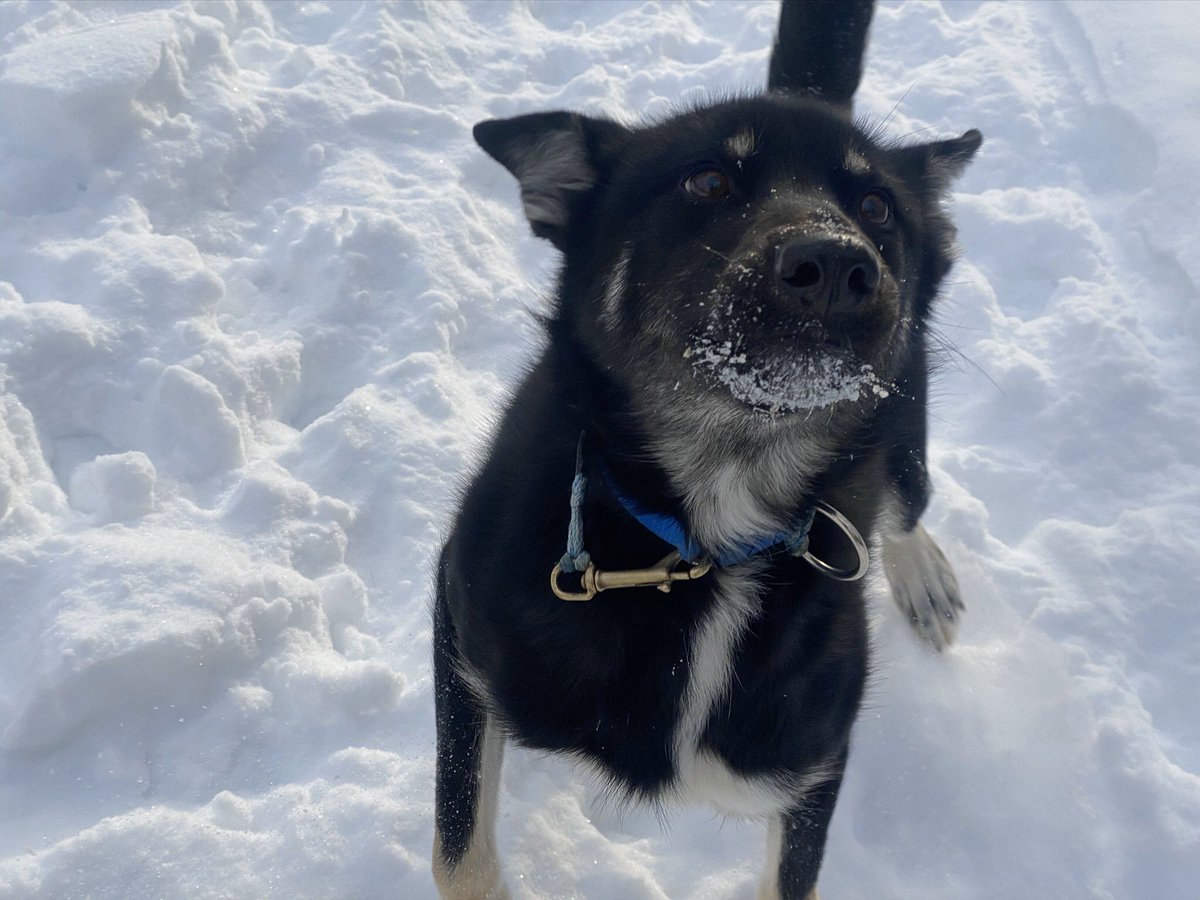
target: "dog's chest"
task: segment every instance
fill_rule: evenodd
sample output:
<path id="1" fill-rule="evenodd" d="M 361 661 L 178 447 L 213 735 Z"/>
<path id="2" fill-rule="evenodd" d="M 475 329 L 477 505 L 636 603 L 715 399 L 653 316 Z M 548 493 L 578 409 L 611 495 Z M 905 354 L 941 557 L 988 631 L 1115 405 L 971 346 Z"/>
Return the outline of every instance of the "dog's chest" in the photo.
<path id="1" fill-rule="evenodd" d="M 788 802 L 791 792 L 771 778 L 741 776 L 721 757 L 702 746 L 702 735 L 715 710 L 722 704 L 729 702 L 733 686 L 735 656 L 762 603 L 754 566 L 743 566 L 739 571 L 718 573 L 716 581 L 716 600 L 692 637 L 689 648 L 689 667 L 674 739 L 675 765 L 675 791 L 682 802 L 705 804 L 735 815 L 758 816 L 778 810 Z"/>

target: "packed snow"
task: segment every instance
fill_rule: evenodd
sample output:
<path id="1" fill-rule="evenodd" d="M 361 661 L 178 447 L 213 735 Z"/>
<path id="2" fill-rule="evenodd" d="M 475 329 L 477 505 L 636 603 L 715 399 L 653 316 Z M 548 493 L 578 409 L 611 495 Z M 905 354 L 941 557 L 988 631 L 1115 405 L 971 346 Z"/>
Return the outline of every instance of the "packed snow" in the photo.
<path id="1" fill-rule="evenodd" d="M 637 119 L 728 88 L 762 85 L 777 13 L 775 2 L 74 3 L 15 0 L 0 8 L 0 896 L 7 898 L 431 898 L 433 732 L 428 615 L 431 557 L 504 399 L 536 351 L 555 253 L 528 233 L 512 178 L 471 143 L 476 120 L 559 107 Z M 968 607 L 955 647 L 939 655 L 918 644 L 876 581 L 875 672 L 821 874 L 825 898 L 1078 898 L 1188 900 L 1200 885 L 1200 258 L 1194 250 L 1200 195 L 1200 7 L 1193 3 L 908 2 L 879 7 L 858 112 L 896 137 L 949 136 L 979 126 L 988 141 L 953 195 L 964 251 L 938 313 L 945 351 L 931 425 L 935 503 L 925 519 L 955 565 Z M 765 827 L 681 809 L 664 828 L 651 812 L 611 810 L 565 761 L 513 749 L 503 774 L 499 834 L 507 880 L 516 898 L 750 898 L 764 857 Z"/>

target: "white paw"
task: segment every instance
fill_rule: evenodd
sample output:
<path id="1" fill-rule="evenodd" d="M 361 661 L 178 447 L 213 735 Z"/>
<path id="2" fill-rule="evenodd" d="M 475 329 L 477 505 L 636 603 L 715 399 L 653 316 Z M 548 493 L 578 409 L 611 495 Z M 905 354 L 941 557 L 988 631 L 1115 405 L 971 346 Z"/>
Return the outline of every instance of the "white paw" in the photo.
<path id="1" fill-rule="evenodd" d="M 922 525 L 918 523 L 912 531 L 892 533 L 883 539 L 882 563 L 896 603 L 920 637 L 939 650 L 949 645 L 953 640 L 964 605 L 961 600 L 957 581 L 949 561 Z"/>

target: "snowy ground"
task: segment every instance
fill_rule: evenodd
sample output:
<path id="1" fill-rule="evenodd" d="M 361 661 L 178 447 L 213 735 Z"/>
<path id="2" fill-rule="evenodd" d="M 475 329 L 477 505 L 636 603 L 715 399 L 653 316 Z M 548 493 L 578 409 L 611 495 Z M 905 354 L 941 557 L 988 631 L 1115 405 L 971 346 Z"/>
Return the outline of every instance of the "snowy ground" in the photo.
<path id="1" fill-rule="evenodd" d="M 430 898 L 432 729 L 427 573 L 459 481 L 538 336 L 531 322 L 554 267 L 552 251 L 528 235 L 510 177 L 470 143 L 469 126 L 481 118 L 563 106 L 632 115 L 729 86 L 761 84 L 776 14 L 773 2 L 410 3 L 15 3 L 0 4 L 0 890 L 2 898 Z M 958 349 L 941 376 L 931 449 L 938 496 L 927 520 L 956 566 L 970 607 L 955 650 L 939 657 L 918 646 L 884 600 L 878 604 L 876 683 L 862 717 L 823 872 L 823 896 L 836 898 L 1194 898 L 1200 879 L 1200 351 L 1200 266 L 1194 248 L 1200 199 L 1200 5 L 1184 3 L 905 3 L 880 8 L 859 109 L 897 136 L 983 130 L 988 141 L 955 197 L 965 254 L 941 309 L 941 333 Z M 680 811 L 665 834 L 651 814 L 613 815 L 563 762 L 514 751 L 505 768 L 500 833 L 508 878 L 518 898 L 750 898 L 762 855 L 763 827 Z"/>

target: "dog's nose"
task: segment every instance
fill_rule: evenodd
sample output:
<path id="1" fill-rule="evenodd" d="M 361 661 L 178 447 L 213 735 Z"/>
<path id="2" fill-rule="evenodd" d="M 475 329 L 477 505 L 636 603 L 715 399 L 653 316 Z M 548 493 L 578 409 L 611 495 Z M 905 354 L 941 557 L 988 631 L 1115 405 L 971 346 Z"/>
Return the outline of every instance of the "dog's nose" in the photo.
<path id="1" fill-rule="evenodd" d="M 842 239 L 796 236 L 783 241 L 775 250 L 775 275 L 784 295 L 795 299 L 806 310 L 819 317 L 854 314 L 880 285 L 881 273 L 877 256 L 866 246 Z"/>

